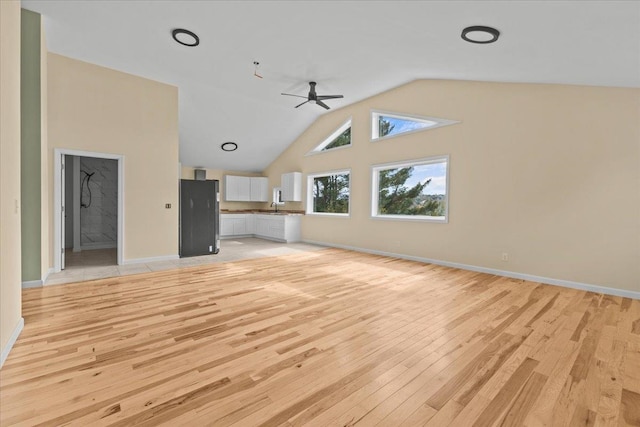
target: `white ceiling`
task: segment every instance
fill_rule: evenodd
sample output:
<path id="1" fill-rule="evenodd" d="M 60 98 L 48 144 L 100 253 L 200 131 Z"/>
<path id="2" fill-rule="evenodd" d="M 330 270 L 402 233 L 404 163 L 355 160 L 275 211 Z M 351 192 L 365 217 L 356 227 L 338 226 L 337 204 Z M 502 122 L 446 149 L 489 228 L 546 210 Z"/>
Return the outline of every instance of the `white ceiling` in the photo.
<path id="1" fill-rule="evenodd" d="M 48 50 L 52 52 L 179 86 L 180 158 L 183 165 L 242 171 L 262 171 L 325 110 L 312 103 L 293 109 L 303 99 L 281 96 L 280 92 L 307 94 L 309 80 L 317 81 L 318 94 L 344 94 L 344 99 L 326 101 L 334 110 L 415 79 L 448 79 L 640 87 L 640 2 L 632 1 L 181 1 L 22 0 L 23 7 L 44 14 Z M 460 31 L 468 25 L 490 25 L 501 31 L 500 41 L 491 45 L 475 45 L 462 41 Z M 172 41 L 171 29 L 187 28 L 200 36 L 200 46 L 191 49 Z M 240 149 L 231 153 L 222 152 L 219 145 L 226 141 L 236 141 Z M 253 61 L 259 61 L 262 79 L 255 78 Z"/>

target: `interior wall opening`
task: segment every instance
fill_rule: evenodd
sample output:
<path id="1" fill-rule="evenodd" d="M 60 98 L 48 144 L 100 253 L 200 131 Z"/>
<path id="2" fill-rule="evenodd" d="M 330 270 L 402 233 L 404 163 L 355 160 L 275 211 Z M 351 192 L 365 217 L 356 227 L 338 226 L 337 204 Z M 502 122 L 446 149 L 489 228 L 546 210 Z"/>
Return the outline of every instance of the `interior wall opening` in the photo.
<path id="1" fill-rule="evenodd" d="M 114 159 L 71 155 L 66 154 L 64 158 L 64 222 L 62 239 L 64 247 L 62 269 L 117 265 L 118 231 L 118 160 Z"/>

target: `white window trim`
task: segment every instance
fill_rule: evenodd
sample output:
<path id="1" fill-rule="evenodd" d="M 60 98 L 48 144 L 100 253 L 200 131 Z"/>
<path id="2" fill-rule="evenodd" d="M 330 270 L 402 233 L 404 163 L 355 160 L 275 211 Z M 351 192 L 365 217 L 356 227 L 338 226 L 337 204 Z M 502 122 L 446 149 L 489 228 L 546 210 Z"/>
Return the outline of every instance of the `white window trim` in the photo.
<path id="1" fill-rule="evenodd" d="M 281 187 L 275 187 L 273 188 L 272 197 L 272 204 L 279 205 L 284 205 L 285 203 L 281 198 L 281 194 L 282 190 Z"/>
<path id="2" fill-rule="evenodd" d="M 441 155 L 418 159 L 372 165 L 371 170 L 371 218 L 377 220 L 410 221 L 426 222 L 445 223 L 449 223 L 449 205 L 450 183 L 449 177 L 450 171 L 450 159 L 449 155 Z M 445 210 L 444 218 L 420 215 L 378 215 L 379 183 L 379 173 L 381 170 L 392 169 L 429 164 L 441 163 L 446 161 L 446 179 Z"/>
<path id="3" fill-rule="evenodd" d="M 351 213 L 350 209 L 351 207 L 351 198 L 352 176 L 351 169 L 342 169 L 340 170 L 335 170 L 310 174 L 307 175 L 306 211 L 306 215 L 316 216 L 339 217 L 350 217 Z M 348 209 L 347 213 L 333 213 L 313 212 L 313 184 L 314 178 L 320 177 L 324 177 L 332 175 L 340 175 L 343 174 L 349 174 L 349 196 Z"/>
<path id="4" fill-rule="evenodd" d="M 385 111 L 379 110 L 371 110 L 370 118 L 371 122 L 371 142 L 378 142 L 402 136 L 430 130 L 459 123 L 460 121 L 419 115 Z M 418 121 L 429 121 L 437 123 L 428 127 L 381 137 L 379 135 L 379 128 L 378 124 L 380 115 L 399 119 L 412 119 Z"/>
<path id="5" fill-rule="evenodd" d="M 327 137 L 319 144 L 305 155 L 306 156 L 314 155 L 322 153 L 330 152 L 341 149 L 350 148 L 352 145 L 351 141 L 349 144 L 327 150 L 323 149 L 330 144 L 334 140 L 349 128 L 351 127 L 352 123 L 352 117 L 349 117 L 345 122 Z"/>

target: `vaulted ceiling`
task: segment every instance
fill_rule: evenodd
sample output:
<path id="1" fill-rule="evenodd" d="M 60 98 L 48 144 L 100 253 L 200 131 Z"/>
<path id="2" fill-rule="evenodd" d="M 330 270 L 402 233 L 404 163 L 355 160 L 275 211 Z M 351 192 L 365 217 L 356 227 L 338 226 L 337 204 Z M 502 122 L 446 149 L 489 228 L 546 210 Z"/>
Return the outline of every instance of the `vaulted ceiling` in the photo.
<path id="1" fill-rule="evenodd" d="M 318 94 L 344 94 L 344 99 L 326 101 L 334 110 L 415 79 L 447 79 L 640 87 L 640 2 L 632 1 L 113 1 L 22 0 L 23 7 L 43 14 L 49 51 L 178 86 L 179 98 L 180 159 L 183 165 L 242 171 L 261 171 L 326 110 L 312 103 L 293 109 L 302 99 L 279 95 L 283 92 L 307 95 L 309 81 L 316 81 Z M 463 28 L 472 25 L 489 25 L 501 32 L 498 42 L 487 45 L 470 44 L 459 37 Z M 199 47 L 182 46 L 171 38 L 172 29 L 185 28 L 200 36 Z M 239 147 L 236 152 L 223 152 L 219 147 L 226 141 L 235 141 Z M 254 76 L 254 61 L 258 61 L 260 78 Z"/>

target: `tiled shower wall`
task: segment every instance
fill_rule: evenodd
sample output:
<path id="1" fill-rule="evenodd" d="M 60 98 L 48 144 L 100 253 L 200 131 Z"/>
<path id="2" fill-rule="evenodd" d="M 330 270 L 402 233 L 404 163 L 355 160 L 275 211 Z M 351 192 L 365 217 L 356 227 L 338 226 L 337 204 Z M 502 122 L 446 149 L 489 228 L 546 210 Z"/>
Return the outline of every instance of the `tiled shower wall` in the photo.
<path id="1" fill-rule="evenodd" d="M 118 165 L 117 160 L 80 157 L 80 177 L 81 183 L 88 174 L 95 174 L 81 188 L 80 227 L 81 237 L 81 247 L 84 249 L 117 247 L 117 189 Z"/>

